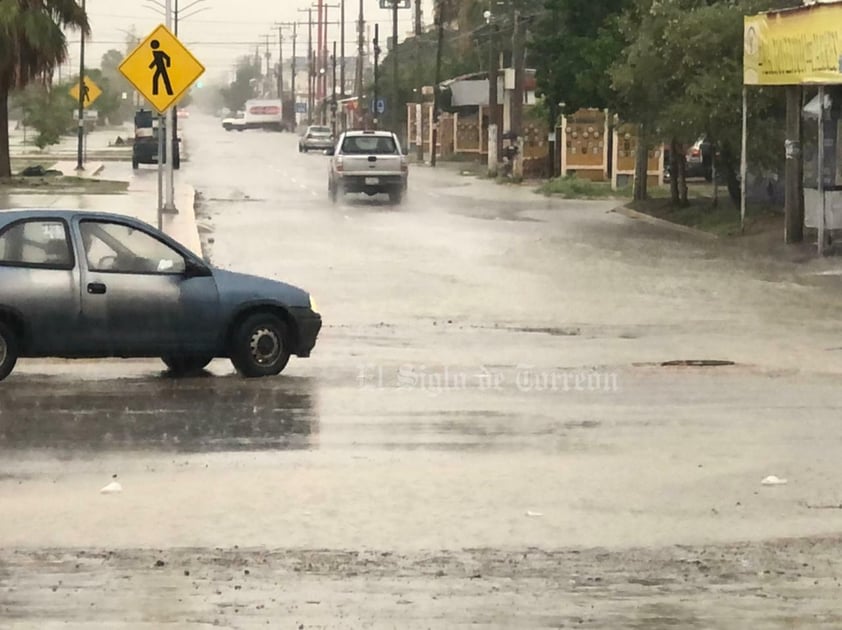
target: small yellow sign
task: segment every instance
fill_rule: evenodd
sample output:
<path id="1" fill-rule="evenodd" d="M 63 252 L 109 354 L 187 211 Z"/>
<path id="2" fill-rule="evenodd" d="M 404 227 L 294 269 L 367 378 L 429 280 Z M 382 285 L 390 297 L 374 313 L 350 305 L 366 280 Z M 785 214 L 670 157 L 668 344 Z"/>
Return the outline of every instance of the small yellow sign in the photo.
<path id="1" fill-rule="evenodd" d="M 179 101 L 190 87 L 204 72 L 205 68 L 173 34 L 163 25 L 159 25 L 139 46 L 124 59 L 119 68 L 121 72 L 159 113 L 163 113 Z"/>
<path id="2" fill-rule="evenodd" d="M 69 91 L 70 96 L 78 103 L 80 99 L 80 88 L 81 90 L 83 106 L 86 108 L 90 106 L 101 96 L 102 92 L 100 88 L 88 76 L 84 76 L 80 86 L 79 81 L 73 84 Z"/>

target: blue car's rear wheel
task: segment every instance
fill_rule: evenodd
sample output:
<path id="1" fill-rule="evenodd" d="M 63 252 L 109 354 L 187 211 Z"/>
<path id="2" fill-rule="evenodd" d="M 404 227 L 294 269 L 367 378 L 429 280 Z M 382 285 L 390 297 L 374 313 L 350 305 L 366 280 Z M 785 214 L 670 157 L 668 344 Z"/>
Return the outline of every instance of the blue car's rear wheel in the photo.
<path id="1" fill-rule="evenodd" d="M 270 313 L 257 313 L 248 317 L 240 323 L 234 333 L 231 341 L 230 358 L 238 372 L 244 376 L 251 378 L 278 375 L 286 366 L 290 357 L 287 328 L 279 318 Z"/>
<path id="2" fill-rule="evenodd" d="M 0 321 L 0 380 L 5 379 L 13 370 L 17 362 L 19 349 L 18 340 L 13 331 L 5 324 Z"/>

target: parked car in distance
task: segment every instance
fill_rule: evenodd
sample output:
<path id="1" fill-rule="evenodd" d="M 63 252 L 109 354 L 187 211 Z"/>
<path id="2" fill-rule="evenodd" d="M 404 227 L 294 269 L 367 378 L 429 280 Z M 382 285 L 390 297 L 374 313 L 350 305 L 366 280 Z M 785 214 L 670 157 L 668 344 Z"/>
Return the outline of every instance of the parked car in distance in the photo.
<path id="1" fill-rule="evenodd" d="M 243 131 L 246 129 L 245 112 L 239 111 L 232 116 L 222 119 L 222 127 L 227 131 Z"/>
<path id="2" fill-rule="evenodd" d="M 334 138 L 331 127 L 310 125 L 305 131 L 299 140 L 299 152 L 306 152 L 313 150 L 327 151 L 334 147 Z"/>
<path id="3" fill-rule="evenodd" d="M 363 193 L 370 196 L 380 193 L 388 193 L 391 203 L 400 203 L 407 188 L 408 178 L 408 160 L 402 152 L 398 138 L 394 133 L 387 131 L 345 131 L 339 138 L 334 150 L 329 152 L 332 156 L 330 164 L 328 188 L 331 201 L 337 201 L 339 197 L 347 193 Z"/>
<path id="4" fill-rule="evenodd" d="M 712 156 L 713 146 L 708 140 L 703 137 L 695 142 L 686 152 L 686 167 L 685 176 L 692 178 L 703 178 L 708 181 L 712 181 Z"/>
<path id="5" fill-rule="evenodd" d="M 259 377 L 280 374 L 291 356 L 309 357 L 321 327 L 321 318 L 311 296 L 304 290 L 282 282 L 213 268 L 168 236 L 138 220 L 114 214 L 61 210 L 0 210 L 0 381 L 12 372 L 19 357 L 98 358 L 160 357 L 173 374 L 182 375 L 202 370 L 215 357 L 229 358 L 242 376 Z"/>
<path id="6" fill-rule="evenodd" d="M 159 135 L 160 131 L 166 132 L 166 122 L 162 126 L 158 116 L 154 115 L 150 110 L 141 109 L 135 112 L 135 135 L 132 147 L 132 165 L 134 170 L 138 169 L 140 164 L 158 164 Z M 173 165 L 174 169 L 180 169 L 180 138 L 173 138 L 172 152 L 174 157 Z M 168 153 L 165 143 L 162 157 L 163 163 L 167 163 Z"/>

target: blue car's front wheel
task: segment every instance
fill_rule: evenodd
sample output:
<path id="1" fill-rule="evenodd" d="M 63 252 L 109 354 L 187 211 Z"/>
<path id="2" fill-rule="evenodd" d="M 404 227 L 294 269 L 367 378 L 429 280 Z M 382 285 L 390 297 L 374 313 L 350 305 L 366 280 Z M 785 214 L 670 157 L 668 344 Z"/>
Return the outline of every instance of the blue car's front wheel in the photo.
<path id="1" fill-rule="evenodd" d="M 246 377 L 252 378 L 278 375 L 286 366 L 290 357 L 287 328 L 279 318 L 269 312 L 250 315 L 235 330 L 231 343 L 230 358 L 239 373 Z"/>

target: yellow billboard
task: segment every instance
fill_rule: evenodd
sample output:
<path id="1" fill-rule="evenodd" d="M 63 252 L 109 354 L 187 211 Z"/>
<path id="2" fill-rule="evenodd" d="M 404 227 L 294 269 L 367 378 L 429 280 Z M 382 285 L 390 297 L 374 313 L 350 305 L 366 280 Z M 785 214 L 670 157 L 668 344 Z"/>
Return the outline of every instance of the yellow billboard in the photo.
<path id="1" fill-rule="evenodd" d="M 842 3 L 836 4 L 821 4 L 773 13 L 749 16 L 744 19 L 744 84 L 750 85 L 842 84 Z"/>

